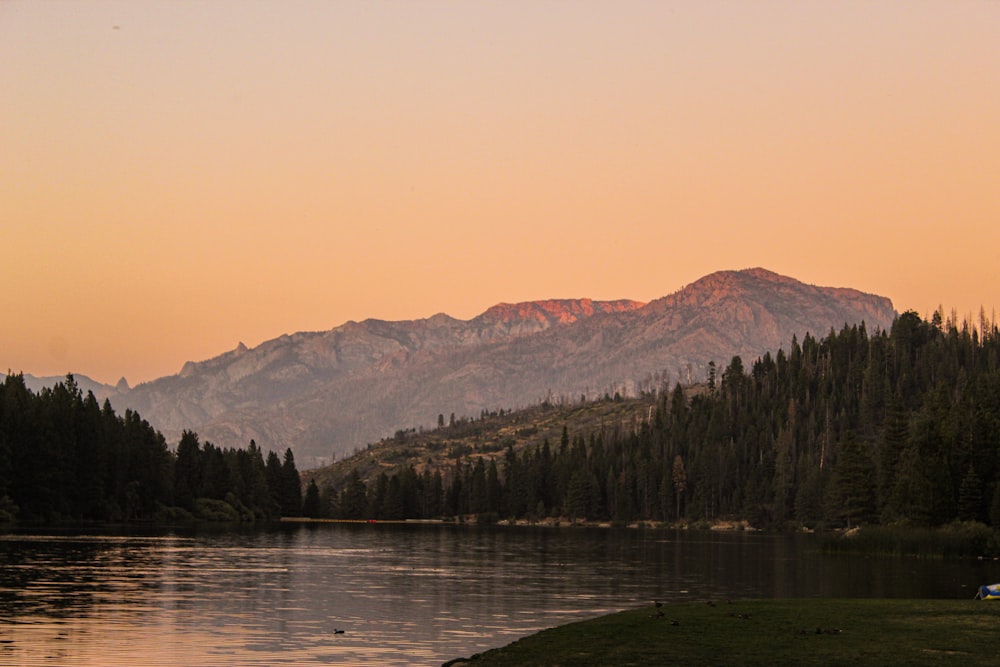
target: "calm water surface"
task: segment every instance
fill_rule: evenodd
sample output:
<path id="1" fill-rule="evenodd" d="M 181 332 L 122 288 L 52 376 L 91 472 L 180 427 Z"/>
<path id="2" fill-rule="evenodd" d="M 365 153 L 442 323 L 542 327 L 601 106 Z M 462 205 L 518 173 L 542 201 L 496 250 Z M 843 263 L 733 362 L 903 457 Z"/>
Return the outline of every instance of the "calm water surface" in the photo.
<path id="1" fill-rule="evenodd" d="M 250 532 L 162 532 L 143 534 L 39 534 L 8 532 L 0 535 L 0 666 L 102 665 L 106 667 L 148 665 L 433 665 L 502 645 L 540 629 L 660 600 L 671 601 L 750 597 L 899 597 L 972 598 L 977 584 L 1000 579 L 1000 566 L 993 562 L 880 559 L 820 555 L 812 537 L 732 533 L 604 529 L 322 524 L 294 525 Z"/>

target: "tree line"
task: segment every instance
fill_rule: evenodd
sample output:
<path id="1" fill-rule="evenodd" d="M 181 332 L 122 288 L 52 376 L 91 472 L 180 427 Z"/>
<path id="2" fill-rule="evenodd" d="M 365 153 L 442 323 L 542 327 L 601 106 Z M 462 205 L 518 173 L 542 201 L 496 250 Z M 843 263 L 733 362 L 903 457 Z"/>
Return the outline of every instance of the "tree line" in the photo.
<path id="1" fill-rule="evenodd" d="M 866 524 L 936 526 L 957 520 L 980 521 L 1000 528 L 1000 338 L 995 324 L 982 317 L 978 328 L 935 313 L 930 322 L 909 311 L 897 317 L 890 330 L 869 333 L 864 325 L 845 326 L 819 339 L 809 335 L 772 355 L 767 353 L 748 368 L 735 356 L 721 372 L 712 363 L 704 385 L 660 390 L 651 418 L 638 425 L 573 433 L 568 423 L 558 443 L 504 452 L 501 456 L 467 456 L 443 472 L 405 467 L 366 484 L 355 472 L 341 488 L 323 489 L 319 512 L 342 518 L 435 518 L 473 514 L 490 519 L 540 519 L 548 517 L 609 521 L 693 522 L 743 518 L 758 527 L 844 527 Z"/>
<path id="2" fill-rule="evenodd" d="M 195 433 L 185 430 L 175 452 L 170 450 L 163 436 L 131 409 L 119 417 L 106 399 L 101 406 L 91 391 L 84 396 L 73 377 L 36 393 L 27 388 L 22 375 L 9 374 L 0 386 L 0 521 L 107 521 L 203 519 L 219 520 L 266 521 L 301 513 L 303 505 L 299 475 L 290 448 L 281 459 L 272 451 L 266 457 L 252 440 L 247 449 L 222 449 L 209 442 L 201 443 Z"/>

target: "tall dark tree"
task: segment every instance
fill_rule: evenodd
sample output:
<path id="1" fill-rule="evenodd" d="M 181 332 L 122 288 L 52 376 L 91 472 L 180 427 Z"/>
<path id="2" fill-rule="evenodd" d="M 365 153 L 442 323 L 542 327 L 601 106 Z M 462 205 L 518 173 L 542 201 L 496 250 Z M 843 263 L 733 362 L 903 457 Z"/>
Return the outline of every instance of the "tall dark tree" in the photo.
<path id="1" fill-rule="evenodd" d="M 841 444 L 839 456 L 828 495 L 831 520 L 848 528 L 874 522 L 877 516 L 876 509 L 876 478 L 875 469 L 870 450 L 850 431 Z"/>
<path id="2" fill-rule="evenodd" d="M 176 453 L 174 494 L 176 503 L 181 507 L 193 511 L 195 498 L 200 496 L 202 488 L 202 473 L 203 463 L 201 457 L 201 446 L 197 434 L 188 430 L 184 430 L 177 447 Z"/>
<path id="3" fill-rule="evenodd" d="M 243 480 L 244 492 L 242 498 L 244 503 L 252 509 L 258 519 L 267 521 L 277 518 L 280 514 L 280 507 L 273 501 L 268 484 L 266 465 L 261 450 L 252 439 L 246 451 L 241 450 L 237 452 L 240 475 Z"/>
<path id="4" fill-rule="evenodd" d="M 288 448 L 285 452 L 281 470 L 281 484 L 280 488 L 281 500 L 281 511 L 283 516 L 297 516 L 301 512 L 302 504 L 301 479 L 296 467 L 292 450 Z"/>
<path id="5" fill-rule="evenodd" d="M 682 516 L 682 500 L 687 487 L 687 475 L 683 460 L 679 453 L 674 458 L 672 465 L 672 470 L 671 479 L 675 495 L 675 501 L 674 505 L 675 511 L 675 519 L 679 521 Z"/>
<path id="6" fill-rule="evenodd" d="M 877 472 L 878 488 L 878 503 L 884 519 L 892 521 L 900 510 L 892 501 L 892 495 L 898 481 L 898 471 L 901 458 L 909 443 L 909 433 L 908 416 L 903 407 L 903 403 L 899 395 L 893 395 L 889 401 L 885 422 L 879 447 Z"/>
<path id="7" fill-rule="evenodd" d="M 302 506 L 301 515 L 310 518 L 321 518 L 320 494 L 319 489 L 316 483 L 315 478 L 309 482 Z"/>
<path id="8" fill-rule="evenodd" d="M 269 451 L 266 458 L 265 469 L 265 475 L 272 504 L 278 508 L 279 514 L 283 514 L 285 505 L 283 498 L 284 479 L 283 468 L 281 460 L 274 451 Z"/>
<path id="9" fill-rule="evenodd" d="M 983 485 L 976 472 L 974 466 L 970 464 L 966 473 L 962 480 L 959 490 L 958 507 L 957 518 L 964 521 L 982 521 L 986 518 L 984 504 Z"/>
<path id="10" fill-rule="evenodd" d="M 353 469 L 340 496 L 340 518 L 350 520 L 360 520 L 366 518 L 368 505 L 367 492 L 367 487 L 358 474 L 357 469 Z"/>
<path id="11" fill-rule="evenodd" d="M 203 464 L 201 473 L 202 483 L 198 497 L 221 500 L 232 490 L 233 482 L 230 469 L 222 450 L 207 441 L 202 452 Z"/>

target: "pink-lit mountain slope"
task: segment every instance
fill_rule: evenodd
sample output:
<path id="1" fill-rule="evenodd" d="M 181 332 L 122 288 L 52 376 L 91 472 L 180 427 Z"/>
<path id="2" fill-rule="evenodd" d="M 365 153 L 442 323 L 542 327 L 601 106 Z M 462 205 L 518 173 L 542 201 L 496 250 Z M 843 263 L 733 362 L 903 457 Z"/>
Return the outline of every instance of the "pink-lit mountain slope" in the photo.
<path id="1" fill-rule="evenodd" d="M 595 396 L 614 391 L 633 392 L 676 382 L 703 381 L 710 360 L 724 368 L 736 354 L 748 365 L 765 352 L 788 346 L 793 336 L 824 335 L 847 324 L 865 323 L 869 332 L 889 327 L 896 313 L 889 299 L 849 289 L 811 286 L 761 269 L 713 273 L 669 296 L 644 304 L 632 301 L 559 300 L 499 305 L 466 322 L 441 314 L 422 320 L 349 322 L 328 331 L 286 335 L 249 349 L 242 345 L 213 359 L 185 365 L 180 374 L 145 383 L 111 398 L 116 410 L 132 407 L 176 444 L 181 429 L 192 429 L 219 446 L 244 446 L 253 438 L 265 450 L 292 447 L 301 467 L 312 466 L 407 427 L 436 425 L 438 415 L 478 416 L 481 411 L 526 406 L 550 398 Z"/>

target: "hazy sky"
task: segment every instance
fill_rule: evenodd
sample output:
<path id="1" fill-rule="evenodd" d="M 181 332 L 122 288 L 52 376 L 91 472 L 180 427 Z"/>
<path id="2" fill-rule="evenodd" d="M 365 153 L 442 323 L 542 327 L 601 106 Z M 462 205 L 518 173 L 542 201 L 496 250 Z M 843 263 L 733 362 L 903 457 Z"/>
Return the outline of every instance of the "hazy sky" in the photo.
<path id="1" fill-rule="evenodd" d="M 964 314 L 1000 307 L 1000 2 L 502 1 L 0 2 L 0 367 L 40 375 L 76 372 L 110 383 L 125 375 L 132 384 L 179 371 L 183 364 L 295 331 L 329 329 L 354 318 L 413 319 L 444 312 L 466 320 L 498 302 L 577 297 L 652 300 L 716 270 L 760 266 L 814 284 L 851 287 L 891 297 L 897 309 L 929 314 L 940 304 Z"/>

